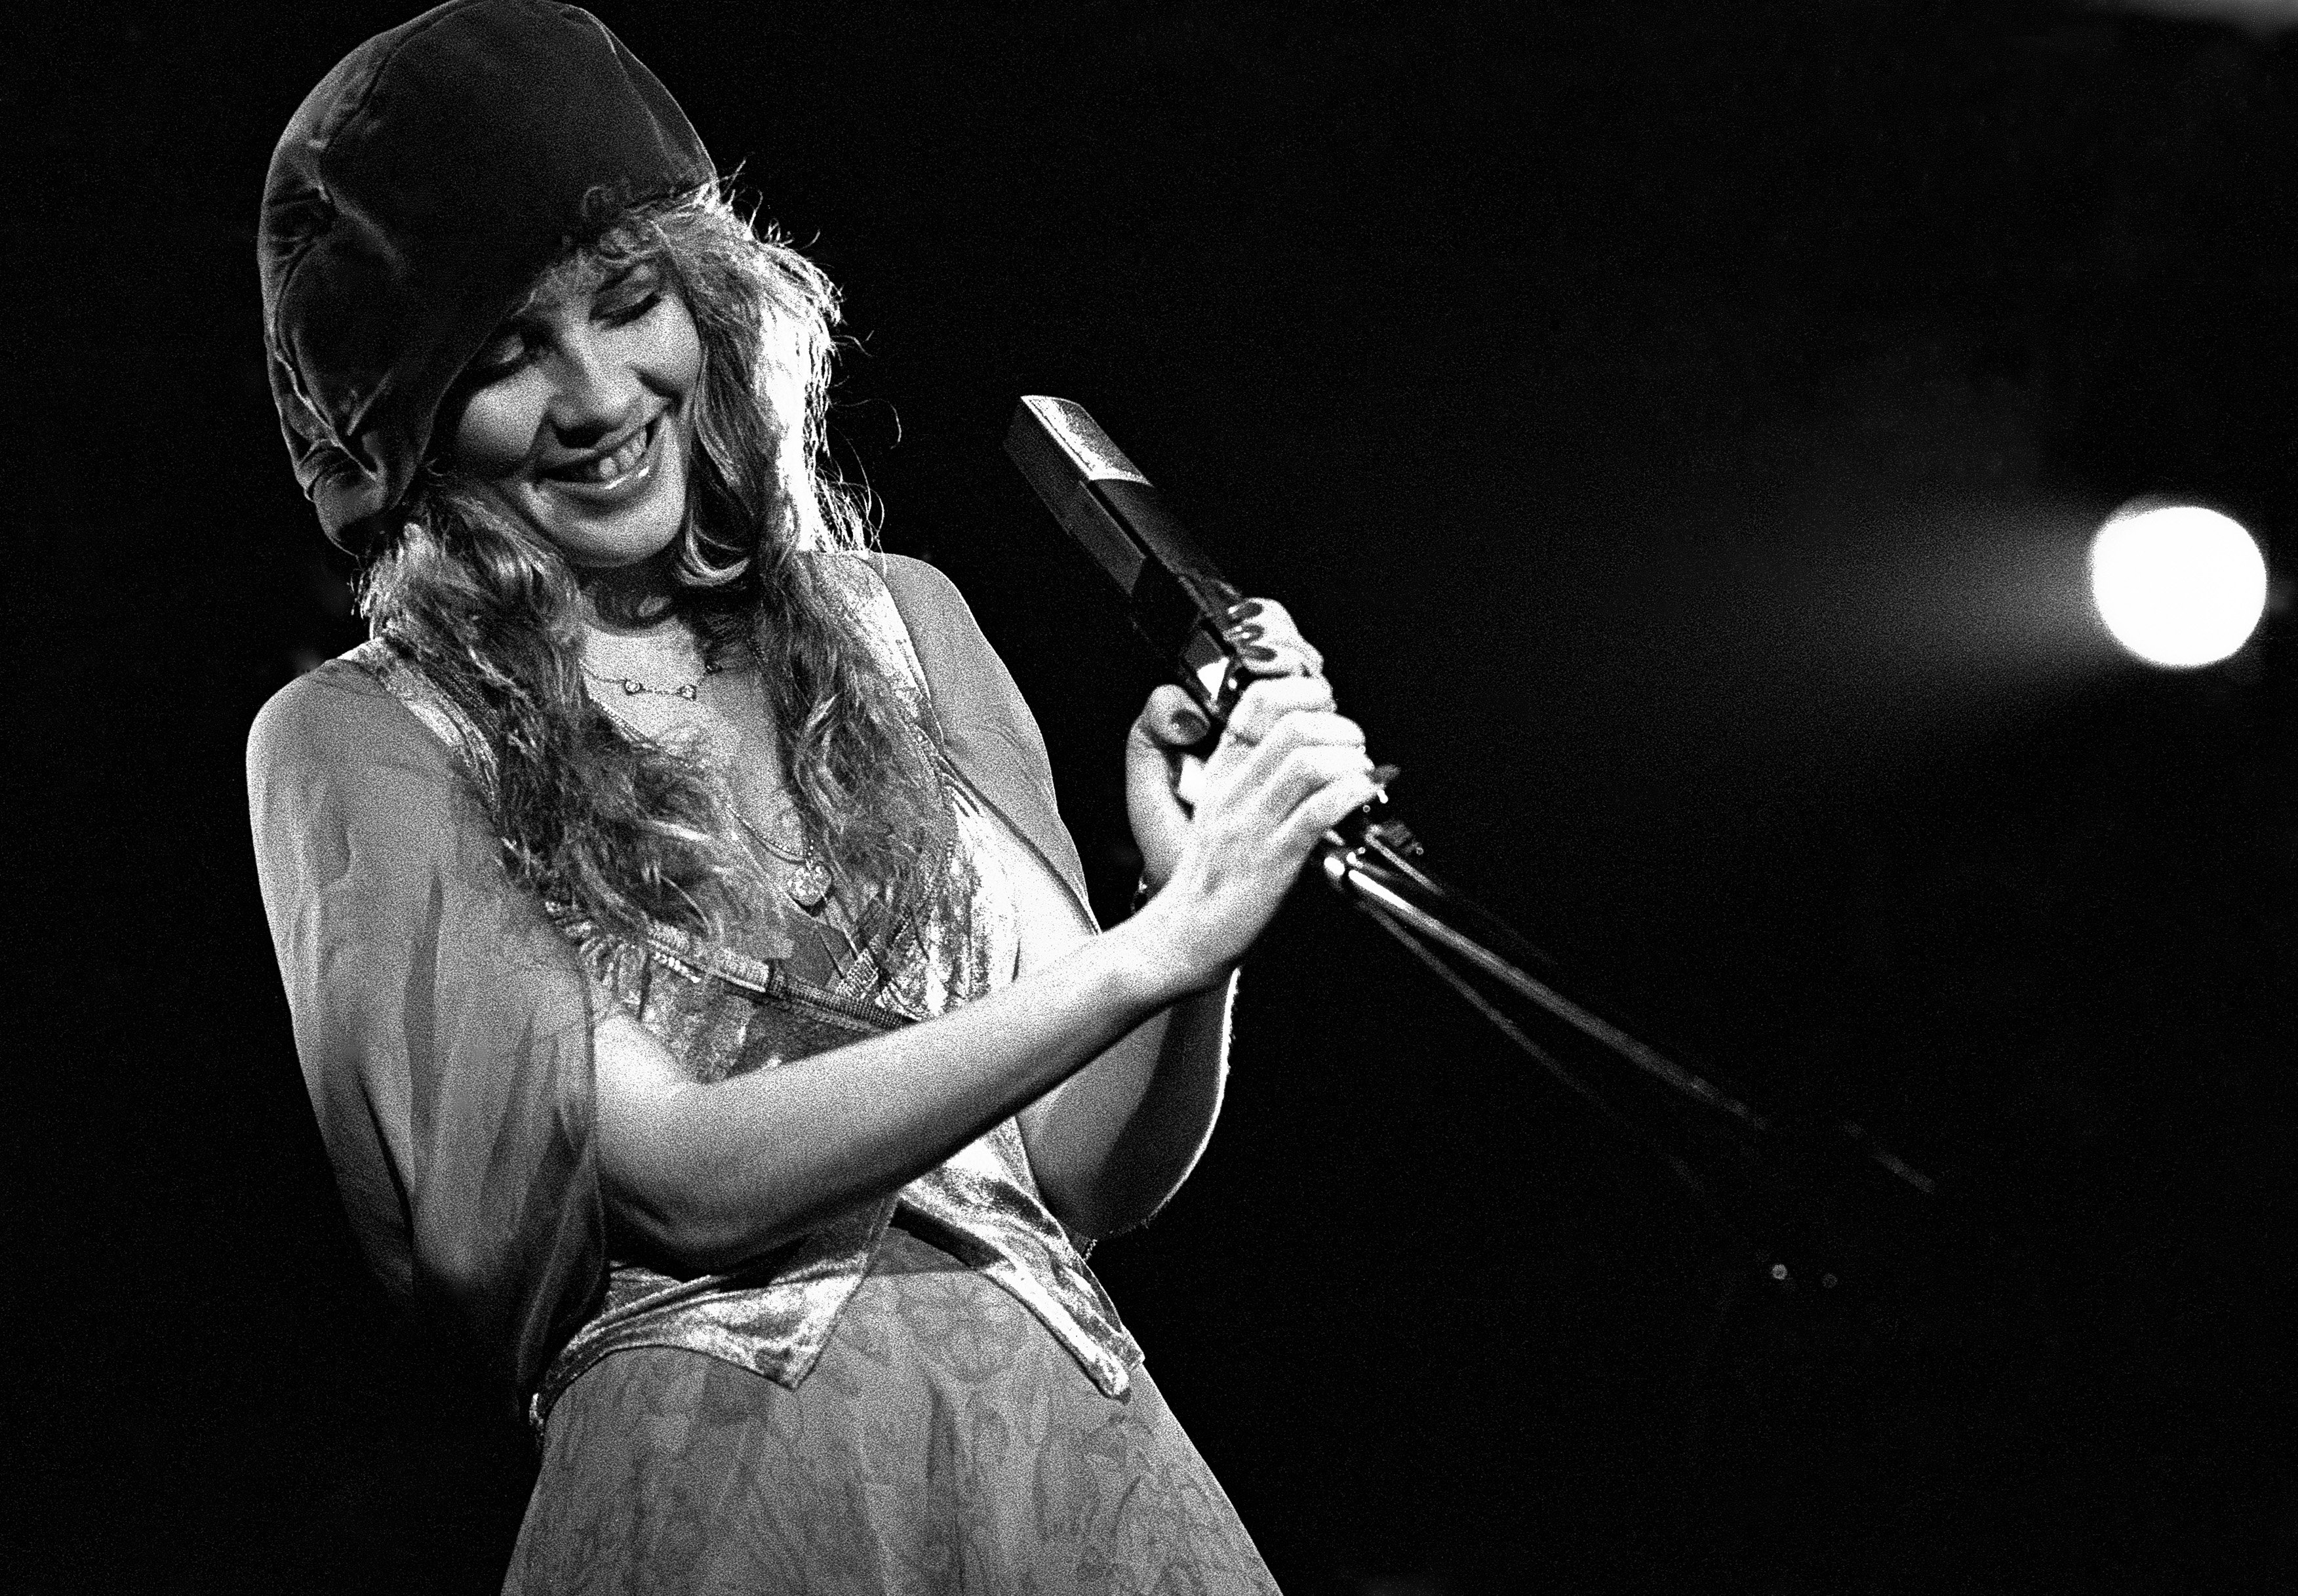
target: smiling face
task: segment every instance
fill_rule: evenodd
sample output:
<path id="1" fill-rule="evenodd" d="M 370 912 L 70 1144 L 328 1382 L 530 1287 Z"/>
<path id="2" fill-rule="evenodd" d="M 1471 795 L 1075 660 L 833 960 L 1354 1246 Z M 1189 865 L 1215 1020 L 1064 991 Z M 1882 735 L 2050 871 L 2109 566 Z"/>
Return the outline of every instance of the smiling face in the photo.
<path id="1" fill-rule="evenodd" d="M 660 553 L 675 541 L 685 521 L 693 436 L 692 407 L 701 372 L 702 347 L 694 321 L 657 267 L 644 264 L 607 274 L 591 266 L 550 279 L 533 299 L 507 320 L 471 362 L 441 416 L 449 467 L 482 485 L 509 513 L 583 568 L 608 569 L 636 565 Z"/>

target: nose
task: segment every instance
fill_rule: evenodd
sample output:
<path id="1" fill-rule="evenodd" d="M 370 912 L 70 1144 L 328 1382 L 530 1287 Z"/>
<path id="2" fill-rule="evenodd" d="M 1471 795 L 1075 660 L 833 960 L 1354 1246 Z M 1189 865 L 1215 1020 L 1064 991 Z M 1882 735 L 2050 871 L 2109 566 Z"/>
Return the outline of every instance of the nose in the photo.
<path id="1" fill-rule="evenodd" d="M 562 341 L 558 352 L 557 379 L 545 418 L 564 447 L 586 448 L 637 421 L 645 402 L 639 376 L 627 362 L 617 359 L 591 329 L 584 327 Z"/>

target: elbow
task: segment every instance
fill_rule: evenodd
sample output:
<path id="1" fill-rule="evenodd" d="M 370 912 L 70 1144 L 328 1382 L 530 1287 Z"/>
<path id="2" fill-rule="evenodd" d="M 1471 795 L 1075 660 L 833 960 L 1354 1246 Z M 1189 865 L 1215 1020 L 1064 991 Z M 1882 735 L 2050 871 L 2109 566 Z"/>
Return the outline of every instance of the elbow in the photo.
<path id="1" fill-rule="evenodd" d="M 1025 1135 L 1035 1181 L 1046 1209 L 1071 1232 L 1098 1241 L 1145 1226 L 1168 1205 L 1193 1173 L 1210 1139 L 1211 1122 L 1186 1127 L 1137 1123 L 1114 1139 L 1081 1141 L 1062 1136 L 1060 1125 L 1040 1124 L 1034 1137 Z"/>
<path id="2" fill-rule="evenodd" d="M 716 1088 L 685 1082 L 664 1083 L 601 1071 L 598 1122 L 601 1195 L 616 1244 L 632 1257 L 680 1278 L 725 1272 L 771 1251 L 804 1230 L 768 1174 L 780 1162 L 771 1157 L 741 1158 L 715 1129 L 722 1117 L 707 1096 Z"/>
<path id="3" fill-rule="evenodd" d="M 1139 1228 L 1159 1213 L 1177 1192 L 1179 1182 L 1153 1180 L 1134 1183 L 1113 1178 L 1115 1171 L 1104 1171 L 1100 1178 L 1083 1180 L 1049 1180 L 1039 1174 L 1040 1195 L 1050 1213 L 1073 1236 L 1097 1242 Z"/>
<path id="4" fill-rule="evenodd" d="M 666 1156 L 606 1161 L 602 1195 L 618 1241 L 638 1260 L 680 1278 L 732 1271 L 789 1246 L 836 1215 L 841 1204 L 822 1199 L 810 1203 L 786 1180 L 764 1178 L 758 1168 L 730 1163 L 722 1158 L 686 1156 L 681 1148 Z"/>
<path id="5" fill-rule="evenodd" d="M 1105 1208 L 1074 1215 L 1056 1211 L 1055 1215 L 1073 1240 L 1083 1245 L 1096 1244 L 1139 1228 L 1153 1218 L 1158 1209 L 1125 1210 Z"/>
<path id="6" fill-rule="evenodd" d="M 798 1217 L 742 1209 L 710 1192 L 684 1186 L 649 1188 L 616 1184 L 608 1191 L 608 1207 L 620 1240 L 638 1259 L 678 1278 L 730 1272 L 797 1239 L 807 1228 Z"/>
<path id="7" fill-rule="evenodd" d="M 725 1238 L 721 1228 L 712 1223 L 709 1215 L 694 1205 L 659 1200 L 627 1188 L 608 1190 L 606 1203 L 616 1244 L 636 1260 L 681 1279 L 724 1269 Z"/>

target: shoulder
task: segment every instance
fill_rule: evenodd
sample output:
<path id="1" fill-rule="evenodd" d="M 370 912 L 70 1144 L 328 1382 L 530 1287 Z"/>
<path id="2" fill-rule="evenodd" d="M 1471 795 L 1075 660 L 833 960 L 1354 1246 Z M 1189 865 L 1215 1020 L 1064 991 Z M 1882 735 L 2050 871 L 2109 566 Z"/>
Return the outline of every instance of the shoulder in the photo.
<path id="1" fill-rule="evenodd" d="M 898 555 L 880 555 L 875 563 L 930 676 L 980 668 L 996 659 L 969 605 L 955 583 L 940 570 L 921 560 Z"/>
<path id="2" fill-rule="evenodd" d="M 980 628 L 964 598 L 946 575 L 923 561 L 891 555 L 878 557 L 885 583 L 922 665 L 934 708 L 954 754 L 980 748 L 985 737 L 1013 744 L 1032 773 L 1044 773 L 1046 762 L 1041 734 L 1017 683 Z"/>
<path id="3" fill-rule="evenodd" d="M 477 793 L 453 748 L 378 674 L 376 655 L 358 651 L 322 664 L 275 692 L 254 718 L 246 749 L 245 778 L 252 826 L 267 893 L 292 898 L 320 883 L 357 880 L 362 890 L 384 891 L 378 881 L 401 881 L 390 892 L 423 894 L 430 889 L 404 872 L 472 872 L 493 858 L 492 835 L 472 804 Z"/>
<path id="4" fill-rule="evenodd" d="M 814 554 L 814 569 L 831 589 L 864 602 L 891 600 L 910 631 L 980 634 L 970 608 L 955 585 L 938 568 L 914 558 L 871 550 L 838 550 Z"/>
<path id="5" fill-rule="evenodd" d="M 971 611 L 955 584 L 937 567 L 914 558 L 892 554 L 880 554 L 872 560 L 885 583 L 901 604 L 916 606 L 922 609 L 962 614 L 970 621 Z"/>
<path id="6" fill-rule="evenodd" d="M 421 759 L 426 742 L 443 758 L 445 752 L 400 699 L 353 656 L 327 660 L 280 688 L 258 711 L 248 735 L 247 763 L 251 778 L 298 772 L 340 773 L 380 759 Z"/>
<path id="7" fill-rule="evenodd" d="M 891 632 L 921 674 L 929 700 L 944 716 L 983 680 L 1010 689 L 1010 679 L 957 587 L 939 569 L 915 558 L 875 551 L 839 550 L 817 553 L 815 571 L 830 588 L 844 594 L 854 606 L 855 621 L 866 631 Z"/>

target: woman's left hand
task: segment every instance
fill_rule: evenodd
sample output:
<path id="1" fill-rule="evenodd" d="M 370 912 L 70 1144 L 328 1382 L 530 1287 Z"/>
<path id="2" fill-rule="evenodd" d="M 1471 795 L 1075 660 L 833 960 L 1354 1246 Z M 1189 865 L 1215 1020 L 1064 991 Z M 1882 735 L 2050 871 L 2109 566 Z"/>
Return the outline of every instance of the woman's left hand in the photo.
<path id="1" fill-rule="evenodd" d="M 1192 808 L 1181 795 L 1186 752 L 1201 742 L 1209 728 L 1204 716 L 1181 686 L 1167 685 L 1155 689 L 1129 732 L 1127 748 L 1127 796 L 1131 831 L 1142 856 L 1145 880 L 1161 886 L 1170 875 L 1189 823 Z M 1285 607 L 1270 600 L 1246 600 L 1230 613 L 1236 617 L 1228 635 L 1241 645 L 1245 667 L 1258 676 L 1323 675 L 1323 656 L 1304 639 Z"/>

